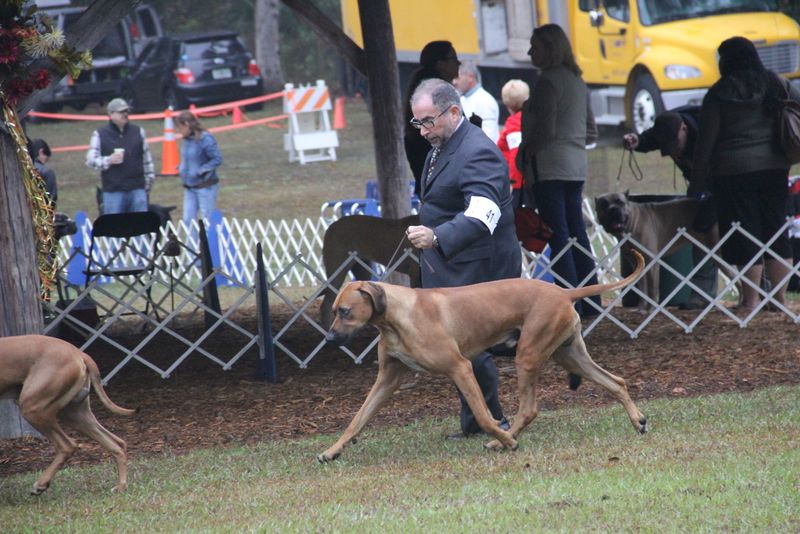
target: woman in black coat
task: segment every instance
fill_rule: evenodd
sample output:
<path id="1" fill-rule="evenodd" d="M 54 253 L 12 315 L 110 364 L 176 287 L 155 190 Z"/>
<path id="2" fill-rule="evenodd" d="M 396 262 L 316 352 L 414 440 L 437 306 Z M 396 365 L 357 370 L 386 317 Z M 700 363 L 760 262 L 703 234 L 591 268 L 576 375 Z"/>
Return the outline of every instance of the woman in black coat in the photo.
<path id="1" fill-rule="evenodd" d="M 767 276 L 777 290 L 772 299 L 783 304 L 786 286 L 785 279 L 793 258 L 787 232 L 779 232 L 786 222 L 789 162 L 777 142 L 776 127 L 778 103 L 788 92 L 792 98 L 800 100 L 800 93 L 790 83 L 764 67 L 753 43 L 744 37 L 732 37 L 718 47 L 720 78 L 709 90 L 704 99 L 700 115 L 699 135 L 695 151 L 690 188 L 698 191 L 711 190 L 717 210 L 720 235 L 724 236 L 736 221 L 742 224 L 740 228 L 764 244 L 779 234 L 769 248 L 773 254 L 760 252 L 762 245 L 754 242 L 741 231 L 737 231 L 724 242 L 722 248 L 723 259 L 746 272 L 739 309 L 743 315 L 750 314 L 761 301 L 758 290 L 765 264 Z"/>

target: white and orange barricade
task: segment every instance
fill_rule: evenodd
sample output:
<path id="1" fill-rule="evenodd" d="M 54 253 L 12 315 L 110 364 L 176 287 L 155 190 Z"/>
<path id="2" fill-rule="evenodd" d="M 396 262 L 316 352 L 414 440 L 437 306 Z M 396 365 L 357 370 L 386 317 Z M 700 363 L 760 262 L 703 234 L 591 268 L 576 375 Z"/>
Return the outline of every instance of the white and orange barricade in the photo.
<path id="1" fill-rule="evenodd" d="M 284 145 L 289 154 L 289 162 L 298 161 L 302 164 L 315 161 L 335 161 L 338 144 L 338 134 L 331 126 L 328 113 L 332 108 L 330 94 L 325 82 L 317 79 L 316 85 L 302 86 L 295 88 L 293 84 L 286 84 L 284 94 L 284 111 L 289 117 L 289 131 L 284 137 Z"/>

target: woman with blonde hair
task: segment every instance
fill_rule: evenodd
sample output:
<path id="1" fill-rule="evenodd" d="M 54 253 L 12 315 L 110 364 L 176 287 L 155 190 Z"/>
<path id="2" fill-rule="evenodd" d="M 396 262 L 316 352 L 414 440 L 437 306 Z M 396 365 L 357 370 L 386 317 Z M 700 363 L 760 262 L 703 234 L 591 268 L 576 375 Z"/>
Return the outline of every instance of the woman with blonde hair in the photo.
<path id="1" fill-rule="evenodd" d="M 189 111 L 182 111 L 175 120 L 177 130 L 183 138 L 179 171 L 184 190 L 183 218 L 184 224 L 188 227 L 197 216 L 199 210 L 201 217 L 208 218 L 215 208 L 219 187 L 219 180 L 216 170 L 222 163 L 223 159 L 217 143 L 213 135 L 202 127 L 198 119 Z"/>
<path id="2" fill-rule="evenodd" d="M 504 155 L 509 167 L 509 174 L 512 190 L 512 203 L 515 208 L 522 204 L 522 191 L 523 179 L 522 174 L 518 168 L 515 161 L 522 138 L 521 127 L 522 110 L 524 103 L 528 100 L 530 91 L 527 83 L 518 79 L 512 79 L 502 86 L 501 98 L 510 115 L 506 121 L 497 142 L 498 147 Z"/>

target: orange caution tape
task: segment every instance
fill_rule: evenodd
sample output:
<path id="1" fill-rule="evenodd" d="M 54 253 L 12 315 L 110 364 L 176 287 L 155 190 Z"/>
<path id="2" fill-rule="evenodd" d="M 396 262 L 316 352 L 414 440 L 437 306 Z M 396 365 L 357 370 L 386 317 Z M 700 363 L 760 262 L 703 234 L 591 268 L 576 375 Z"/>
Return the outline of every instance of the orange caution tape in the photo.
<path id="1" fill-rule="evenodd" d="M 198 114 L 223 110 L 230 110 L 239 106 L 245 106 L 284 97 L 284 91 L 221 104 L 192 109 L 192 111 Z M 93 121 L 108 121 L 108 115 L 68 114 L 32 111 L 27 114 L 34 117 L 58 120 Z M 136 114 L 130 116 L 130 120 L 162 120 L 166 117 L 164 112 L 156 112 L 158 113 Z"/>
<path id="2" fill-rule="evenodd" d="M 248 121 L 237 124 L 232 124 L 209 128 L 208 130 L 213 133 L 218 132 L 222 132 L 255 126 L 264 125 L 264 126 L 273 127 L 271 123 L 286 119 L 289 115 L 281 115 Z M 59 147 L 51 147 L 51 152 L 62 152 L 85 151 L 89 149 L 89 145 L 83 145 Z M 165 141 L 165 136 L 147 137 L 148 144 L 153 144 Z"/>

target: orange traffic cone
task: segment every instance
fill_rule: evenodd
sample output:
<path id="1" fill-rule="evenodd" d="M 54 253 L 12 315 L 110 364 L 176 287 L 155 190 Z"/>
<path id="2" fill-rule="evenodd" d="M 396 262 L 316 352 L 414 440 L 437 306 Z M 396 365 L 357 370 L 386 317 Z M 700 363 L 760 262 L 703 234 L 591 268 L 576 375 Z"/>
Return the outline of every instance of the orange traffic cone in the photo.
<path id="1" fill-rule="evenodd" d="M 164 131 L 164 140 L 162 146 L 162 164 L 161 175 L 179 175 L 180 156 L 177 143 L 174 132 L 174 125 L 172 115 L 173 111 L 171 106 L 165 110 Z"/>
<path id="2" fill-rule="evenodd" d="M 337 97 L 334 102 L 333 121 L 333 129 L 343 129 L 346 127 L 345 106 L 345 97 Z"/>
<path id="3" fill-rule="evenodd" d="M 232 116 L 232 124 L 238 124 L 244 121 L 245 120 L 242 112 L 239 106 L 235 106 L 233 109 Z"/>

